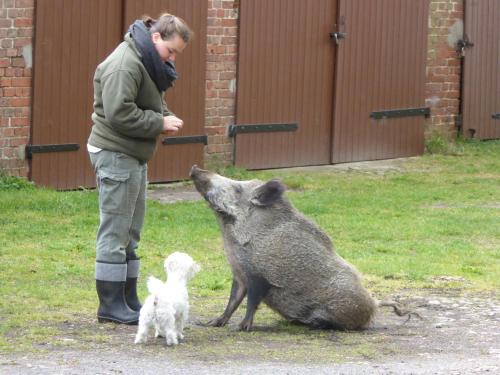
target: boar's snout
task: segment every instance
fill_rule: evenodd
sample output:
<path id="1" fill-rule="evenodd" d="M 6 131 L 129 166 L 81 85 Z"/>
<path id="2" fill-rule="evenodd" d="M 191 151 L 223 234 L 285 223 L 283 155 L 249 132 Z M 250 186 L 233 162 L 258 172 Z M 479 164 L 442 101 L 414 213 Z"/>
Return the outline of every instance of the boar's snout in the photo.
<path id="1" fill-rule="evenodd" d="M 202 170 L 195 164 L 194 164 L 191 169 L 189 174 L 190 178 L 194 179 L 193 178 L 193 176 L 200 172 Z"/>
<path id="2" fill-rule="evenodd" d="M 211 172 L 204 170 L 200 168 L 196 165 L 193 165 L 190 172 L 189 176 L 193 181 L 197 190 L 204 196 L 209 189 L 210 185 L 210 178 Z"/>

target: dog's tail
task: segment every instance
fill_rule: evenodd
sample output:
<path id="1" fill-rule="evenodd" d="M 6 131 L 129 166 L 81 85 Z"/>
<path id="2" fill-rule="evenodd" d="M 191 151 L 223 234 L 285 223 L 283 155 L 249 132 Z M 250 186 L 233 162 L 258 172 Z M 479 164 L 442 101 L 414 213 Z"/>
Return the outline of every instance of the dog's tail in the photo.
<path id="1" fill-rule="evenodd" d="M 163 289 L 165 284 L 160 280 L 154 277 L 155 276 L 150 276 L 148 279 L 147 283 L 147 287 L 150 294 L 155 295 L 156 295 L 160 294 Z"/>

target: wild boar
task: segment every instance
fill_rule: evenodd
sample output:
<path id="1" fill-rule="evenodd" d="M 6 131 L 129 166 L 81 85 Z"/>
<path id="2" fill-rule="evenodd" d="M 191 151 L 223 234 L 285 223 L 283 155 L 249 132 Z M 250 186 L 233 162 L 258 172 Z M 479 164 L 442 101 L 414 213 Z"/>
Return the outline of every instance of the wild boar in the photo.
<path id="1" fill-rule="evenodd" d="M 357 270 L 336 253 L 329 237 L 314 223 L 301 214 L 286 197 L 284 184 L 275 179 L 265 182 L 256 180 L 236 181 L 206 170 L 201 169 L 194 165 L 189 173 L 197 189 L 214 211 L 222 232 L 225 252 L 233 274 L 232 288 L 227 306 L 222 315 L 207 324 L 214 326 L 224 326 L 247 295 L 247 312 L 239 326 L 241 330 L 250 331 L 255 311 L 262 301 L 289 321 L 298 322 L 317 328 L 358 329 L 365 327 L 371 320 L 378 304 L 363 287 Z"/>

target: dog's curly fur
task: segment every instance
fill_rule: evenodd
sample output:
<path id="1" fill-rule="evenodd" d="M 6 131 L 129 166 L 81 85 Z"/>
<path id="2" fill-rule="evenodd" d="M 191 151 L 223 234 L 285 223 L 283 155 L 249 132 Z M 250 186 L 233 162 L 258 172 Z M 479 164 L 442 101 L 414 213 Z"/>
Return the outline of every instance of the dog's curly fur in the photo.
<path id="1" fill-rule="evenodd" d="M 147 342 L 149 329 L 155 327 L 155 337 L 161 336 L 165 337 L 167 345 L 177 345 L 179 341 L 184 338 L 183 333 L 184 325 L 188 318 L 189 310 L 189 300 L 187 288 L 187 282 L 197 274 L 200 270 L 200 266 L 187 254 L 179 252 L 175 252 L 166 258 L 164 265 L 165 271 L 167 275 L 167 281 L 164 283 L 151 275 L 148 280 L 148 284 L 149 295 L 140 311 L 140 315 L 137 334 L 136 333 L 135 343 L 143 343 Z"/>

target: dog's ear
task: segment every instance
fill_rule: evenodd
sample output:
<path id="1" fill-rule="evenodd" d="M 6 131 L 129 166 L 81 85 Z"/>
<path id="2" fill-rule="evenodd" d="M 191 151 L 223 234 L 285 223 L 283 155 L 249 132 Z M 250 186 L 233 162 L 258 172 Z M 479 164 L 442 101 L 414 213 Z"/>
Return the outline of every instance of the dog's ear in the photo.
<path id="1" fill-rule="evenodd" d="M 165 262 L 165 272 L 167 272 L 169 274 L 175 273 L 176 272 L 178 267 L 177 266 L 177 262 L 173 262 L 171 259 L 167 259 Z"/>
<path id="2" fill-rule="evenodd" d="M 178 267 L 178 263 L 175 261 L 170 257 L 165 260 L 164 267 L 167 274 L 175 273 L 177 271 Z"/>

